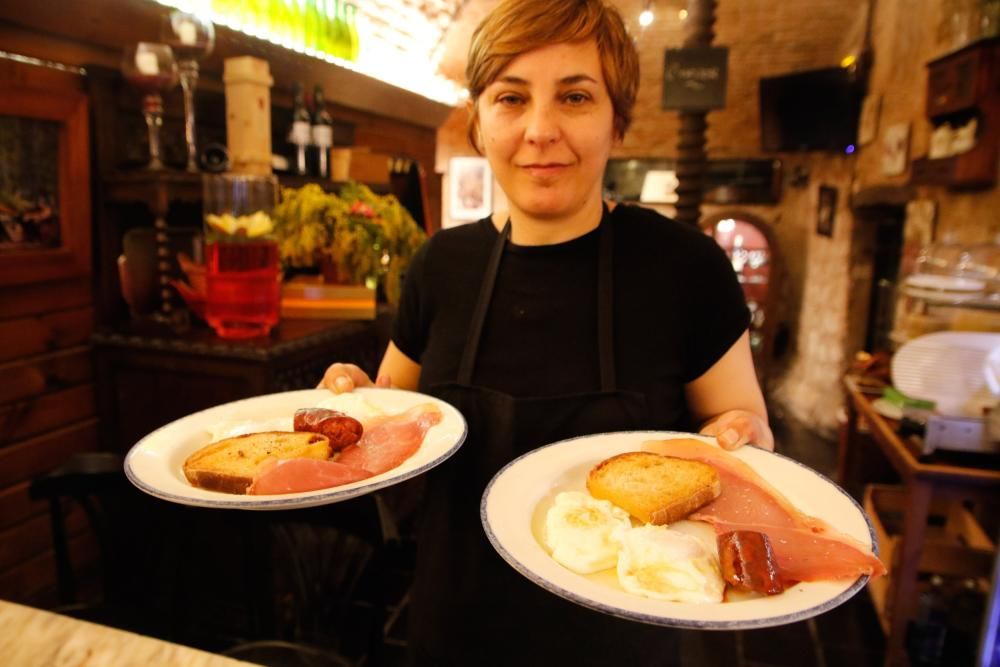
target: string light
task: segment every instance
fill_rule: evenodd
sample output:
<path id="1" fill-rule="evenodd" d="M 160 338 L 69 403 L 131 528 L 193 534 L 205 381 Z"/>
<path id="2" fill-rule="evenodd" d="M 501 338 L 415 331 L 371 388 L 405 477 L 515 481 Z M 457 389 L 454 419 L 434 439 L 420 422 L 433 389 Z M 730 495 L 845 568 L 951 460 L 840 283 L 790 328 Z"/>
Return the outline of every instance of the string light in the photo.
<path id="1" fill-rule="evenodd" d="M 639 25 L 643 28 L 647 27 L 654 21 L 654 16 L 651 7 L 651 0 L 647 0 L 644 10 L 640 14 L 638 19 Z"/>
<path id="2" fill-rule="evenodd" d="M 680 9 L 678 12 L 678 16 L 681 21 L 685 21 L 688 16 L 688 10 L 686 9 Z"/>

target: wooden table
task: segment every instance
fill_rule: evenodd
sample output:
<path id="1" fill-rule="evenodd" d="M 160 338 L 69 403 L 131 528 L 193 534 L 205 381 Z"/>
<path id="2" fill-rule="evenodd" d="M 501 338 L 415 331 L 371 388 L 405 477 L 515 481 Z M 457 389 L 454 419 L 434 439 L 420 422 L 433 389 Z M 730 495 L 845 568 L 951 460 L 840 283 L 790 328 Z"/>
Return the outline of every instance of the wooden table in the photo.
<path id="1" fill-rule="evenodd" d="M 872 581 L 872 595 L 884 627 L 888 629 L 886 665 L 908 665 L 905 642 L 906 628 L 917 606 L 917 578 L 921 563 L 932 500 L 951 500 L 996 501 L 1000 496 L 1000 471 L 961 465 L 922 461 L 918 456 L 919 438 L 903 439 L 897 432 L 897 424 L 878 413 L 871 402 L 882 393 L 865 392 L 858 378 L 848 375 L 844 381 L 846 396 L 847 420 L 841 435 L 838 456 L 838 480 L 842 485 L 847 482 L 864 442 L 870 441 L 862 436 L 860 427 L 867 426 L 868 434 L 900 476 L 904 491 L 901 532 L 892 554 L 891 562 L 885 563 L 890 571 L 885 583 Z"/>
<path id="2" fill-rule="evenodd" d="M 50 667 L 76 666 L 99 667 L 178 665 L 189 667 L 238 667 L 249 663 L 141 635 L 83 621 L 57 614 L 0 600 L 0 653 L 4 665 L 11 667 L 43 666 Z"/>

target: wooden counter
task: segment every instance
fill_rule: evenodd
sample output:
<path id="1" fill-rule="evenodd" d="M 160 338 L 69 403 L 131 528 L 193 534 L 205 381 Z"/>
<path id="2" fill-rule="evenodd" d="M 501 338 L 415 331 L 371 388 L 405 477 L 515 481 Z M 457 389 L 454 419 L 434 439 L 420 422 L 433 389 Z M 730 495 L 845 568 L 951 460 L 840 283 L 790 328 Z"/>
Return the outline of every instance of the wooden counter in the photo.
<path id="1" fill-rule="evenodd" d="M 890 574 L 881 580 L 874 580 L 869 587 L 882 624 L 887 631 L 886 663 L 891 666 L 908 664 L 905 641 L 906 629 L 917 607 L 918 595 L 918 575 L 925 557 L 928 519 L 932 511 L 932 501 L 993 501 L 1000 497 L 1000 470 L 924 460 L 918 457 L 918 444 L 898 435 L 896 423 L 885 418 L 874 409 L 872 400 L 882 393 L 866 394 L 857 378 L 848 375 L 844 381 L 846 396 L 847 420 L 841 434 L 838 456 L 838 483 L 845 485 L 865 443 L 873 441 L 901 478 L 903 499 L 899 507 L 902 514 L 901 530 L 886 561 Z M 862 436 L 865 431 L 870 439 Z"/>
<path id="2" fill-rule="evenodd" d="M 43 665 L 54 667 L 85 665 L 89 667 L 117 667 L 123 665 L 183 665 L 187 667 L 234 667 L 251 664 L 222 656 L 140 635 L 0 600 L 0 653 L 6 666 L 15 667 Z"/>

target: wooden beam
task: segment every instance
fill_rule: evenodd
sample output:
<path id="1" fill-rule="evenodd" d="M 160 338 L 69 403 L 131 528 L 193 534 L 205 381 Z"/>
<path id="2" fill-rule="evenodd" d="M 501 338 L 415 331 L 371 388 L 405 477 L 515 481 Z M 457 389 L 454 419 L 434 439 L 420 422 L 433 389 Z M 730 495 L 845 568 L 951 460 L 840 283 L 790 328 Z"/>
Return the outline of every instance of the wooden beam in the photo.
<path id="1" fill-rule="evenodd" d="M 700 218 L 700 207 L 703 199 L 705 174 L 708 164 L 706 149 L 707 111 L 681 111 L 679 115 L 680 123 L 676 167 L 678 201 L 675 206 L 676 220 L 697 226 Z M 714 31 L 716 0 L 689 0 L 684 47 L 710 46 L 714 38 Z"/>

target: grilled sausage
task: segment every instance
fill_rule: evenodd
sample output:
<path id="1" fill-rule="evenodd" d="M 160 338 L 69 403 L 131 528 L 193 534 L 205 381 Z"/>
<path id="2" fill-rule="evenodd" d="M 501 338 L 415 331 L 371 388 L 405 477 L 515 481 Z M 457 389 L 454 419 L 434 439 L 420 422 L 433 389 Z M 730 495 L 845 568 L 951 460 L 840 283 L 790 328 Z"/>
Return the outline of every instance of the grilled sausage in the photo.
<path id="1" fill-rule="evenodd" d="M 752 531 L 734 531 L 719 535 L 717 539 L 721 566 L 724 580 L 737 588 L 768 595 L 783 593 L 784 585 L 767 536 L 763 533 Z"/>
<path id="2" fill-rule="evenodd" d="M 359 441 L 363 433 L 363 426 L 359 421 L 338 411 L 320 408 L 305 408 L 295 411 L 293 423 L 295 431 L 302 431 L 318 433 L 327 437 L 330 441 L 332 450 L 337 451 L 354 444 Z"/>

